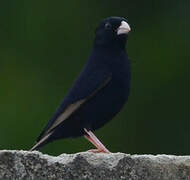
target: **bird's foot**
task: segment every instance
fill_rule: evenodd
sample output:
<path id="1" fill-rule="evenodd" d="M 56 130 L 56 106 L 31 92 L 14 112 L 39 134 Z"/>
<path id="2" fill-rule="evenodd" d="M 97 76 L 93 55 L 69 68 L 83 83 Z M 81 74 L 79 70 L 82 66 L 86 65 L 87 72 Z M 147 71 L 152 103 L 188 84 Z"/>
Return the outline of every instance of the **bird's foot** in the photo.
<path id="1" fill-rule="evenodd" d="M 93 131 L 89 131 L 86 129 L 83 130 L 86 132 L 86 135 L 83 136 L 94 145 L 97 149 L 88 150 L 91 152 L 96 153 L 110 153 L 110 152 L 98 139 L 92 132 Z"/>
<path id="2" fill-rule="evenodd" d="M 109 153 L 111 152 L 106 149 L 91 149 L 89 150 L 88 151 L 88 152 L 97 153 Z"/>

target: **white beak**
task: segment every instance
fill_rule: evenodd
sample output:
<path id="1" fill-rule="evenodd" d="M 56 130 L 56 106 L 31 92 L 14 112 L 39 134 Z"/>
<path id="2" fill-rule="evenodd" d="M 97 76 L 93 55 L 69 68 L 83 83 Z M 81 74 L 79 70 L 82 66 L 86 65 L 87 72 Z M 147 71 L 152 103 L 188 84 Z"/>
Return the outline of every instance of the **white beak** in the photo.
<path id="1" fill-rule="evenodd" d="M 124 21 L 122 21 L 121 24 L 117 30 L 117 35 L 124 34 L 128 34 L 131 30 L 131 29 L 128 23 Z"/>

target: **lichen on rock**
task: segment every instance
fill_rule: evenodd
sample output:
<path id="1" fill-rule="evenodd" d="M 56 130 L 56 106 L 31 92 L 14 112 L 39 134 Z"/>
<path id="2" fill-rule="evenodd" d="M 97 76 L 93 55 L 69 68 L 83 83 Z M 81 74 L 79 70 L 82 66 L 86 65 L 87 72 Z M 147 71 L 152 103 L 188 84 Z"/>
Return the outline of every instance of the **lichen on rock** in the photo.
<path id="1" fill-rule="evenodd" d="M 94 154 L 89 152 L 85 152 L 74 154 L 63 154 L 57 157 L 46 155 L 36 151 L 32 152 L 25 151 L 9 150 L 2 150 L 0 153 L 0 180 L 69 180 L 139 180 L 190 180 L 190 156 L 156 155 L 158 156 L 148 155 L 130 155 L 122 153 L 98 154 Z"/>

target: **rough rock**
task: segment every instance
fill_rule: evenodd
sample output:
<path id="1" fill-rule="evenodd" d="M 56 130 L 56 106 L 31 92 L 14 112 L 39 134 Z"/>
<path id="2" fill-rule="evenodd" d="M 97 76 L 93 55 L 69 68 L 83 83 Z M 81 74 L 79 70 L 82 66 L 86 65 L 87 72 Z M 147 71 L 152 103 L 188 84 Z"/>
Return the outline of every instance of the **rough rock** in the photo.
<path id="1" fill-rule="evenodd" d="M 130 155 L 122 153 L 98 154 L 94 154 L 89 152 L 85 152 L 74 154 L 63 154 L 57 157 L 46 155 L 36 151 L 32 152 L 25 151 L 7 150 L 2 150 L 0 153 L 0 180 L 119 180 L 117 179 L 126 180 L 190 180 L 190 156 L 157 155 L 156 156 L 150 155 Z"/>

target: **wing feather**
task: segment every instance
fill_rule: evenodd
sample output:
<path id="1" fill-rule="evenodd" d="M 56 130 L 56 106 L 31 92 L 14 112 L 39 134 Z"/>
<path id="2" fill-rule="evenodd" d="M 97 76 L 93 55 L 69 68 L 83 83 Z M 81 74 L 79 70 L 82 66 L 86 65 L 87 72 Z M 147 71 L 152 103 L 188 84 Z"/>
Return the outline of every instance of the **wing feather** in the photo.
<path id="1" fill-rule="evenodd" d="M 65 110 L 55 121 L 52 125 L 46 132 L 46 134 L 50 132 L 51 131 L 65 120 L 73 113 L 83 104 L 93 97 L 97 92 L 107 85 L 107 84 L 111 79 L 111 77 L 110 77 L 106 79 L 104 83 L 91 94 L 86 98 L 78 101 L 68 106 Z"/>
<path id="2" fill-rule="evenodd" d="M 50 133 L 65 120 L 67 119 L 77 110 L 85 103 L 90 99 L 94 97 L 97 93 L 109 83 L 111 79 L 111 74 L 102 67 L 97 67 L 97 64 L 95 64 L 91 63 L 89 66 L 88 63 L 74 84 L 70 91 L 67 95 L 64 100 L 61 104 L 40 135 L 37 140 L 37 142 L 38 142 Z M 98 69 L 98 71 L 94 73 L 94 69 Z"/>

